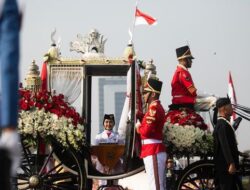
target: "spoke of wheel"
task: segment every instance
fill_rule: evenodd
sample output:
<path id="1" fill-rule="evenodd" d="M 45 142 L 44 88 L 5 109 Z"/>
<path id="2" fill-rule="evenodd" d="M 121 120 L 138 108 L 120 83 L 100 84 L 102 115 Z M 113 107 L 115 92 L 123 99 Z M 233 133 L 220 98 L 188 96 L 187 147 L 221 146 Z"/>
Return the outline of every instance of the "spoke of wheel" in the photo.
<path id="1" fill-rule="evenodd" d="M 203 183 L 204 183 L 206 188 L 210 187 L 209 186 L 209 182 L 208 184 L 209 179 L 207 178 L 208 179 L 203 179 Z"/>
<path id="2" fill-rule="evenodd" d="M 211 176 L 212 174 L 211 170 L 210 172 L 209 170 L 207 171 L 203 171 L 201 167 L 199 172 L 201 172 L 197 175 L 203 177 L 203 179 L 200 178 L 201 183 L 203 190 L 205 188 L 209 188 L 207 187 L 212 188 L 209 186 L 210 176 L 209 175 L 211 171 Z M 203 172 L 204 174 L 204 172 L 208 175 L 206 176 L 202 175 Z"/>
<path id="3" fill-rule="evenodd" d="M 11 180 L 11 184 L 15 185 L 13 186 L 22 185 L 29 184 L 28 179 L 24 178 L 18 178 L 18 179 L 15 177 L 14 176 Z M 19 183 L 18 181 L 19 179 Z"/>
<path id="4" fill-rule="evenodd" d="M 58 169 L 57 169 L 55 173 L 55 174 L 59 174 L 64 168 L 62 167 Z"/>
<path id="5" fill-rule="evenodd" d="M 38 164 L 38 158 L 40 154 L 40 138 L 38 134 L 37 139 L 37 147 L 36 151 L 35 164 L 35 172 L 37 175 L 38 171 L 38 166 L 39 162 Z"/>
<path id="6" fill-rule="evenodd" d="M 213 179 L 211 185 L 212 188 L 215 187 L 215 181 Z"/>
<path id="7" fill-rule="evenodd" d="M 200 187 L 196 185 L 198 184 L 195 182 L 195 179 L 197 178 L 191 178 L 190 175 L 186 178 L 190 179 L 186 181 L 186 183 L 190 183 L 194 186 L 198 188 Z"/>
<path id="8" fill-rule="evenodd" d="M 29 154 L 26 155 L 29 157 L 26 158 L 27 162 L 26 162 L 24 157 L 22 161 L 21 163 L 22 163 L 20 167 L 25 173 L 30 174 L 32 173 L 31 168 L 31 164 L 33 163 L 29 161 L 33 158 L 28 156 Z"/>
<path id="9" fill-rule="evenodd" d="M 65 186 L 67 185 L 57 184 L 53 184 L 49 185 L 45 184 L 44 186 L 49 187 L 48 189 L 53 188 L 54 189 L 63 190 L 67 190 L 71 189 L 72 185 L 69 185 Z"/>
<path id="10" fill-rule="evenodd" d="M 211 178 L 207 179 L 207 186 L 205 186 L 210 188 L 208 189 L 214 189 L 215 185 L 214 184 L 214 179 L 210 177 Z"/>
<path id="11" fill-rule="evenodd" d="M 76 187 L 75 189 L 73 185 L 72 187 L 72 184 L 67 185 L 65 184 L 53 184 L 53 186 L 58 187 L 60 189 L 65 190 L 69 190 L 76 189 Z"/>
<path id="12" fill-rule="evenodd" d="M 30 178 L 26 175 L 22 174 L 18 174 L 18 176 L 13 179 L 17 180 L 21 180 L 28 181 L 28 178 Z"/>
<path id="13" fill-rule="evenodd" d="M 199 188 L 199 186 L 198 186 L 196 182 L 195 184 L 195 179 L 197 178 L 191 178 L 189 174 L 188 178 L 191 179 L 186 182 L 188 182 L 195 186 L 195 187 Z"/>
<path id="14" fill-rule="evenodd" d="M 15 185 L 22 185 L 29 184 L 28 180 L 27 182 L 23 182 L 13 183 Z"/>
<path id="15" fill-rule="evenodd" d="M 53 171 L 60 167 L 62 164 L 63 163 L 60 163 L 51 169 L 46 173 L 41 176 L 44 177 L 48 175 Z"/>
<path id="16" fill-rule="evenodd" d="M 183 182 L 187 182 L 186 181 L 188 182 L 193 179 L 189 176 L 187 176 L 187 180 Z"/>
<path id="17" fill-rule="evenodd" d="M 25 149 L 28 147 L 26 146 L 25 145 L 21 140 L 21 143 L 23 148 L 24 158 L 23 159 L 27 158 L 26 159 L 27 162 L 29 167 L 30 168 L 31 168 L 31 164 L 30 161 L 27 151 L 28 150 L 30 149 Z M 32 174 L 31 173 L 30 169 L 29 170 L 26 166 L 25 168 L 26 168 L 25 172 L 27 172 L 28 174 Z M 30 153 L 29 155 L 31 155 Z"/>
<path id="18" fill-rule="evenodd" d="M 212 188 L 210 187 L 212 187 L 210 182 L 211 182 L 212 179 L 207 179 L 206 182 L 206 187 Z"/>
<path id="19" fill-rule="evenodd" d="M 205 188 L 203 179 L 201 178 L 203 177 L 202 174 L 203 170 L 202 172 L 202 168 L 199 168 L 201 169 L 197 171 L 197 173 L 198 179 L 197 177 L 199 188 L 201 184 L 202 188 L 203 190 Z"/>
<path id="20" fill-rule="evenodd" d="M 21 167 L 24 172 L 28 174 L 29 174 L 33 173 L 31 171 L 31 167 L 32 163 L 33 165 L 35 164 L 33 163 L 32 162 L 32 155 L 30 150 L 28 149 L 32 146 L 28 146 L 28 143 L 26 147 L 24 147 L 24 152 L 25 156 L 22 160 L 22 164 Z"/>
<path id="21" fill-rule="evenodd" d="M 184 184 L 180 187 L 183 189 L 183 190 L 188 189 L 190 189 L 190 187 Z M 187 187 L 184 189 L 183 188 L 183 187 Z"/>
<path id="22" fill-rule="evenodd" d="M 24 188 L 18 188 L 18 190 L 26 190 L 31 188 L 28 186 Z"/>
<path id="23" fill-rule="evenodd" d="M 53 149 L 48 156 L 47 157 L 47 158 L 39 172 L 39 175 L 41 175 L 41 174 L 45 168 L 49 161 L 52 156 L 52 155 L 54 151 Z"/>
<path id="24" fill-rule="evenodd" d="M 55 175 L 51 175 L 51 177 L 51 178 L 46 181 L 52 182 L 50 181 L 59 181 L 68 179 L 72 179 L 74 176 L 74 178 L 78 176 L 76 176 L 71 173 L 67 172 L 68 173 L 62 173 Z M 48 177 L 50 177 L 50 175 L 46 177 L 50 178 Z"/>

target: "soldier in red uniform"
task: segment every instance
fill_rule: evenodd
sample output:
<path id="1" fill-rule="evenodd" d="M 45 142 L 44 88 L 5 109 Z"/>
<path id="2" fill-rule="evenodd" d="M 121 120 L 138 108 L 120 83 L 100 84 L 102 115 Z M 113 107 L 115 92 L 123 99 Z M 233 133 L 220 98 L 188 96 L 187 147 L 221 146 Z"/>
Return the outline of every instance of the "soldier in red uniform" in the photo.
<path id="1" fill-rule="evenodd" d="M 148 105 L 148 109 L 146 113 L 143 118 L 142 123 L 136 123 L 137 131 L 141 137 L 142 141 L 141 158 L 143 158 L 145 168 L 150 186 L 150 190 L 165 190 L 165 166 L 167 155 L 165 146 L 162 141 L 163 139 L 162 129 L 163 131 L 165 112 L 160 102 L 159 97 L 161 92 L 162 82 L 155 79 L 149 79 L 144 88 L 144 100 Z"/>
<path id="2" fill-rule="evenodd" d="M 179 63 L 175 72 L 171 83 L 172 89 L 172 104 L 169 106 L 170 110 L 166 116 L 166 121 L 173 124 L 179 123 L 177 124 L 182 125 L 193 125 L 202 129 L 206 130 L 207 126 L 201 116 L 195 112 L 194 107 L 196 101 L 197 95 L 197 90 L 192 79 L 191 75 L 188 70 L 192 65 L 192 61 L 194 58 L 191 53 L 189 46 L 184 46 L 176 49 L 177 58 Z M 185 112 L 185 114 L 182 113 Z"/>
<path id="3" fill-rule="evenodd" d="M 197 95 L 196 92 L 197 91 L 193 82 L 191 75 L 188 70 L 188 68 L 191 68 L 192 64 L 192 59 L 195 59 L 194 58 L 191 54 L 190 48 L 188 46 L 184 46 L 177 49 L 176 50 L 177 58 L 179 62 L 179 63 L 173 77 L 171 85 L 172 87 L 172 103 L 173 105 L 177 105 L 180 107 L 186 107 L 193 108 Z"/>

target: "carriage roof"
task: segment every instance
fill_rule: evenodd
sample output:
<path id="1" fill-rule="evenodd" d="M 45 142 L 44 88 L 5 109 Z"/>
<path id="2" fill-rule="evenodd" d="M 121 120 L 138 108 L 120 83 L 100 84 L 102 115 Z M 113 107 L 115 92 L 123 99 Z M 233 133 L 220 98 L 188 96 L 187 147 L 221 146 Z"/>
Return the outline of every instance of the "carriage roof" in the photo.
<path id="1" fill-rule="evenodd" d="M 61 59 L 55 62 L 50 62 L 49 66 L 52 67 L 69 67 L 67 68 L 74 67 L 84 67 L 85 69 L 85 74 L 87 75 L 100 76 L 126 76 L 130 65 L 126 59 L 122 58 L 104 58 L 92 57 L 94 58 L 80 59 Z"/>

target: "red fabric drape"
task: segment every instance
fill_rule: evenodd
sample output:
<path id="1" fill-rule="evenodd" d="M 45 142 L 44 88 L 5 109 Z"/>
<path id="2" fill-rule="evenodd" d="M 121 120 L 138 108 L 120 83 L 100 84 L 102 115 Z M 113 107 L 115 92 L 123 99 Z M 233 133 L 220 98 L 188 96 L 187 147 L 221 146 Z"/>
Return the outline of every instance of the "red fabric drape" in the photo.
<path id="1" fill-rule="evenodd" d="M 42 66 L 41 74 L 42 88 L 41 86 L 42 90 L 47 90 L 47 62 L 44 62 Z"/>

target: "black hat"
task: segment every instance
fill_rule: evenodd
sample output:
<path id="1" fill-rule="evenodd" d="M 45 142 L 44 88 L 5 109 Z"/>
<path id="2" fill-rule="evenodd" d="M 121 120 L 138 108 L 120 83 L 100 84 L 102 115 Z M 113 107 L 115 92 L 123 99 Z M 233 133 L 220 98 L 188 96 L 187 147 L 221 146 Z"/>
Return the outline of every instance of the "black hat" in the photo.
<path id="1" fill-rule="evenodd" d="M 162 82 L 156 79 L 150 78 L 149 79 L 144 87 L 144 91 L 148 91 L 157 93 L 158 94 L 162 93 L 161 92 L 162 84 Z"/>
<path id="2" fill-rule="evenodd" d="M 182 46 L 184 47 L 180 47 L 176 49 L 176 53 L 177 57 L 178 60 L 186 58 L 194 59 L 194 58 L 191 53 L 189 46 Z"/>
<path id="3" fill-rule="evenodd" d="M 231 102 L 229 98 L 227 97 L 221 97 L 223 98 L 219 98 L 216 102 L 216 106 L 217 108 L 221 108 L 221 107 L 226 105 L 231 104 Z"/>
<path id="4" fill-rule="evenodd" d="M 103 120 L 103 125 L 104 123 L 104 122 L 106 119 L 111 120 L 114 122 L 115 125 L 115 123 L 114 114 L 105 114 Z"/>

